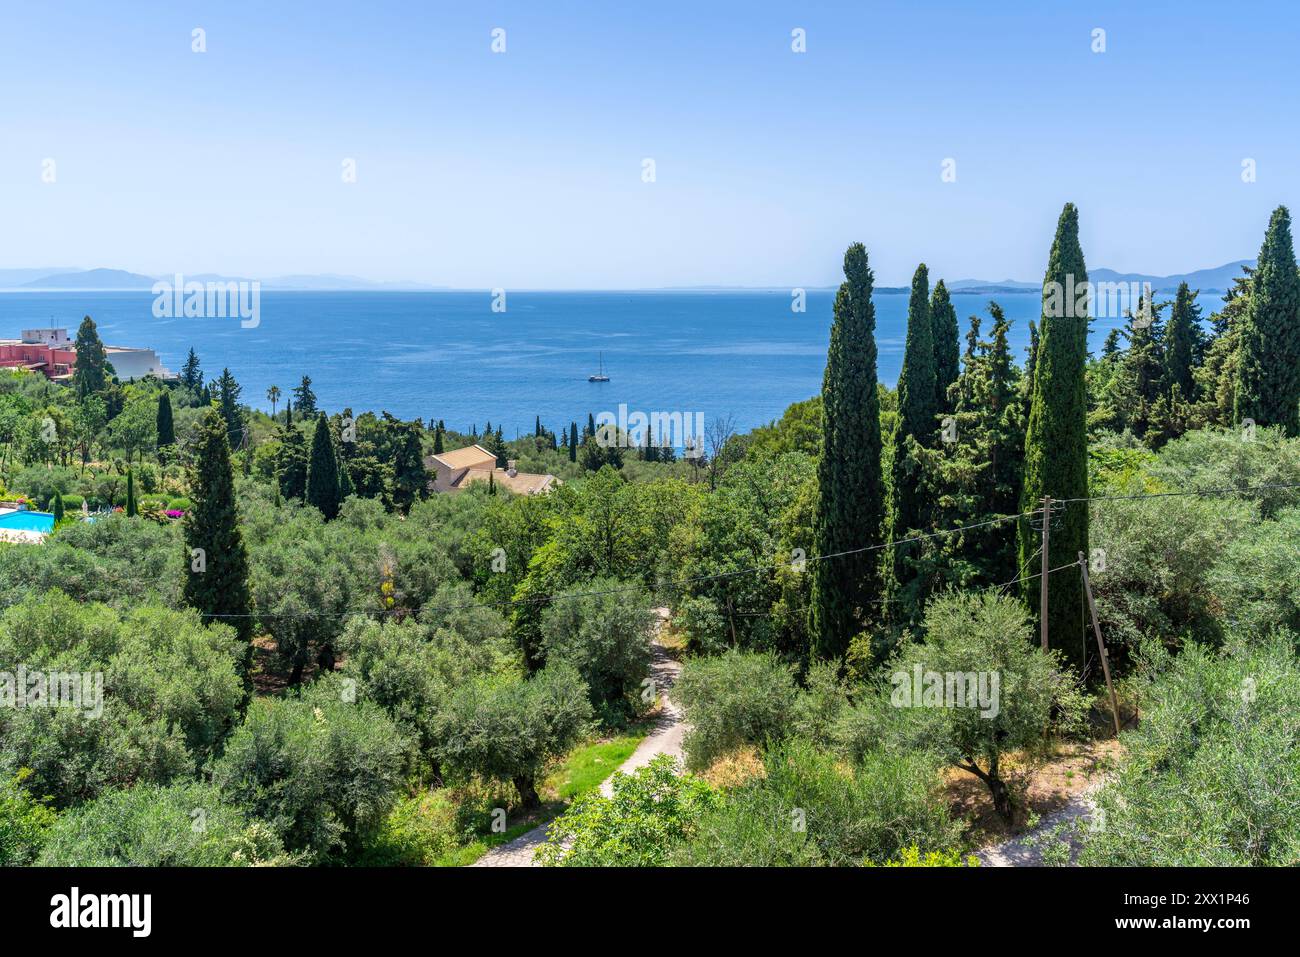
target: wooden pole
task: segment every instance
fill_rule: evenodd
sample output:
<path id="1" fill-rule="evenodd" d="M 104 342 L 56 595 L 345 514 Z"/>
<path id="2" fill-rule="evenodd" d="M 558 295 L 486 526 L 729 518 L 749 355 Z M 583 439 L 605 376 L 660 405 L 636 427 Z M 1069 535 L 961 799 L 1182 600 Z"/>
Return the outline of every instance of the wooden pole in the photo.
<path id="1" fill-rule="evenodd" d="M 1043 496 L 1040 592 L 1040 638 L 1042 651 L 1047 651 L 1049 647 L 1048 632 L 1048 592 L 1049 566 L 1050 514 L 1052 500 L 1050 496 Z"/>
<path id="2" fill-rule="evenodd" d="M 1103 671 L 1110 699 L 1116 735 L 1120 734 L 1120 722 L 1118 714 L 1117 699 L 1112 683 L 1108 662 L 1108 654 L 1100 630 L 1088 572 L 1088 564 L 1084 553 L 1079 551 L 1079 563 L 1088 604 L 1091 620 L 1099 651 Z"/>

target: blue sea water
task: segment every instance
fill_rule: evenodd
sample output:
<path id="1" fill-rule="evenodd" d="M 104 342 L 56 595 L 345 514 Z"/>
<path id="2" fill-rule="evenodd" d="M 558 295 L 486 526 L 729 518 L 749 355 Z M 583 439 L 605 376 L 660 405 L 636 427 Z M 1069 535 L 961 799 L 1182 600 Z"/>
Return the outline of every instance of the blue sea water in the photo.
<path id="1" fill-rule="evenodd" d="M 17 336 L 23 327 L 66 326 L 73 333 L 83 315 L 93 316 L 107 344 L 155 348 L 168 368 L 176 372 L 193 346 L 209 379 L 228 366 L 242 386 L 245 403 L 269 410 L 266 389 L 275 383 L 285 395 L 307 374 L 320 403 L 328 410 L 387 411 L 401 418 L 443 419 L 451 429 L 501 425 L 507 437 L 533 431 L 534 415 L 553 428 L 626 405 L 629 411 L 703 413 L 706 422 L 730 415 L 741 431 L 777 419 L 788 406 L 820 391 L 832 310 L 833 292 L 809 290 L 805 313 L 792 313 L 789 291 L 508 292 L 505 312 L 492 312 L 489 292 L 262 292 L 258 327 L 243 329 L 238 319 L 154 318 L 152 295 L 146 292 L 0 293 L 0 338 Z M 875 294 L 879 378 L 892 386 L 900 370 L 906 328 L 907 294 Z M 1020 362 L 1028 343 L 1028 321 L 1041 313 L 1038 291 L 995 295 L 1012 324 L 1011 343 Z M 963 338 L 969 314 L 980 313 L 988 333 L 987 295 L 954 294 Z M 1096 351 L 1117 317 L 1093 321 L 1090 346 Z M 588 383 L 602 356 L 609 383 Z M 1202 295 L 1205 316 L 1218 306 L 1218 299 Z"/>

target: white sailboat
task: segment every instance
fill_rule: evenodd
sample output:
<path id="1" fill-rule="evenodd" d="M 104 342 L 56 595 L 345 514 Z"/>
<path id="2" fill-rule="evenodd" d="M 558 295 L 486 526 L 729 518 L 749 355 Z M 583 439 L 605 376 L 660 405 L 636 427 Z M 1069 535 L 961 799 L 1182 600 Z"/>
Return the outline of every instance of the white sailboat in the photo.
<path id="1" fill-rule="evenodd" d="M 591 382 L 607 382 L 611 380 L 603 371 L 603 353 L 600 353 L 599 370 L 597 374 L 590 375 L 588 381 Z"/>

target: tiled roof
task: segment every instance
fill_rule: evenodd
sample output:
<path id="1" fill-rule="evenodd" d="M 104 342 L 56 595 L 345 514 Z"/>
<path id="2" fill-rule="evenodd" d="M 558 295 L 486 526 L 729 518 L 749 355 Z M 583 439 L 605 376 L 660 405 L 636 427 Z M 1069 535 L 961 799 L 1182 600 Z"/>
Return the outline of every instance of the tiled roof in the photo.
<path id="1" fill-rule="evenodd" d="M 432 455 L 431 458 L 454 470 L 465 468 L 479 467 L 489 461 L 495 466 L 496 458 L 492 452 L 478 445 L 474 445 L 469 447 Z"/>

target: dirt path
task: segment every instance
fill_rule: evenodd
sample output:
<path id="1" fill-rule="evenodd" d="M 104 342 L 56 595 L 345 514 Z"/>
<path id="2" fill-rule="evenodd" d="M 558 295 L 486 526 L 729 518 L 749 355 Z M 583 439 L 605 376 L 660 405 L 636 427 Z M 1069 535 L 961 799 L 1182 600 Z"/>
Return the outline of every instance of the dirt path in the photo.
<path id="1" fill-rule="evenodd" d="M 1043 847 L 1030 844 L 1030 839 L 1043 835 L 1057 826 L 1076 819 L 1084 823 L 1090 820 L 1096 809 L 1093 795 L 1102 782 L 1098 781 L 1082 792 L 1069 799 L 1064 806 L 1042 818 L 1038 826 L 1033 830 L 1013 839 L 986 848 L 976 853 L 982 867 L 1032 867 L 1043 866 Z M 1071 844 L 1071 860 L 1079 852 L 1079 843 L 1071 830 L 1061 836 Z"/>
<path id="2" fill-rule="evenodd" d="M 680 709 L 670 700 L 668 693 L 681 671 L 681 664 L 656 639 L 652 646 L 651 676 L 661 697 L 661 706 L 652 730 L 640 743 L 632 754 L 615 772 L 631 773 L 662 753 L 682 759 L 682 742 L 685 730 Z M 548 828 L 544 823 L 507 843 L 488 851 L 471 866 L 478 867 L 534 867 L 534 854 L 546 840 Z M 612 775 L 601 784 L 600 793 L 605 796 L 612 795 Z M 663 627 L 668 617 L 668 608 L 655 609 L 659 619 L 659 628 Z"/>

